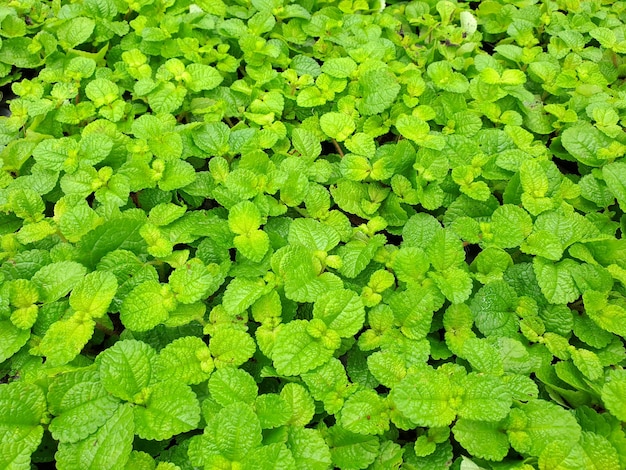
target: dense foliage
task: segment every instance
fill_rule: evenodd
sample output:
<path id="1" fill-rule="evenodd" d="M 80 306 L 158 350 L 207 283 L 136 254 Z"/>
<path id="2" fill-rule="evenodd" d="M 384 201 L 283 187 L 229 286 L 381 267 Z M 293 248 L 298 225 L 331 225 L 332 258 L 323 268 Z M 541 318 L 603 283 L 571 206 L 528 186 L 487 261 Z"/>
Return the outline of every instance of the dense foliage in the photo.
<path id="1" fill-rule="evenodd" d="M 0 4 L 0 82 L 6 105 L 0 124 L 0 418 L 0 468 L 17 470 L 53 460 L 59 470 L 146 469 L 465 469 L 618 470 L 626 467 L 626 239 L 626 134 L 626 3 L 621 1 L 523 0 L 381 2 L 377 0 L 3 0 Z"/>

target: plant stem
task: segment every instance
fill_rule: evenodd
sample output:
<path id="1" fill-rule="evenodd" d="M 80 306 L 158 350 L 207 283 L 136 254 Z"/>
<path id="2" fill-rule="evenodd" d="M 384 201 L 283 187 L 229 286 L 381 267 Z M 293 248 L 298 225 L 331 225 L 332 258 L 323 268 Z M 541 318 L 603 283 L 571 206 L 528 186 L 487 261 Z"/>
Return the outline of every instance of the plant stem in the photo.
<path id="1" fill-rule="evenodd" d="M 335 139 L 332 139 L 332 142 L 334 146 L 341 158 L 345 157 L 344 156 L 344 153 L 339 144 Z"/>

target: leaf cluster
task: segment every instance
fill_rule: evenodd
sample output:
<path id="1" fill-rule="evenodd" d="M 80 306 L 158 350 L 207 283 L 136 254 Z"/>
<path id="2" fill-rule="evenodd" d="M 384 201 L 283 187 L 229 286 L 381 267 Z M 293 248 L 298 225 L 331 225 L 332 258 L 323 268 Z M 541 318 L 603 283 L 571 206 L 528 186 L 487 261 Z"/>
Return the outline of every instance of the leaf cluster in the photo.
<path id="1" fill-rule="evenodd" d="M 59 470 L 326 469 L 358 470 L 421 469 L 619 470 L 626 467 L 626 134 L 626 3 L 595 0 L 513 1 L 251 0 L 11 0 L 0 5 L 0 229 L 0 468 L 16 470 L 53 462 Z"/>

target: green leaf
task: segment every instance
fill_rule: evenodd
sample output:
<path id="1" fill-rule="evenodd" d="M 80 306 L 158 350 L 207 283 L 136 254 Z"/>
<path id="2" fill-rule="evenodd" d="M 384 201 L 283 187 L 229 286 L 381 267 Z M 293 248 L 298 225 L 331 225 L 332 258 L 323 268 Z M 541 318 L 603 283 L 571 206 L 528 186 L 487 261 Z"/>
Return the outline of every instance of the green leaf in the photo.
<path id="1" fill-rule="evenodd" d="M 119 96 L 118 86 L 113 82 L 104 78 L 98 78 L 90 82 L 89 82 L 85 89 L 85 93 L 90 100 L 93 101 L 95 106 L 99 107 L 113 103 Z"/>
<path id="2" fill-rule="evenodd" d="M 0 362 L 4 362 L 21 349 L 26 343 L 30 337 L 30 329 L 21 329 L 14 325 L 9 319 L 5 320 L 0 320 Z"/>
<path id="3" fill-rule="evenodd" d="M 124 340 L 117 342 L 111 347 L 100 353 L 96 359 L 98 366 L 101 381 L 104 387 L 110 394 L 123 400 L 132 402 L 140 398 L 138 394 L 148 387 L 153 382 L 153 375 L 157 354 L 153 348 L 144 342 L 135 340 Z"/>
<path id="4" fill-rule="evenodd" d="M 289 424 L 295 427 L 302 427 L 307 425 L 312 419 L 315 413 L 315 405 L 311 396 L 303 386 L 296 383 L 287 383 L 280 392 L 280 396 L 288 403 L 288 407 L 291 411 L 291 416 L 288 423 Z"/>
<path id="5" fill-rule="evenodd" d="M 339 233 L 332 227 L 312 219 L 299 218 L 293 221 L 290 226 L 289 231 L 288 240 L 291 245 L 300 245 L 312 250 L 326 251 L 327 252 L 333 249 L 339 243 L 340 239 Z"/>
<path id="6" fill-rule="evenodd" d="M 68 294 L 80 281 L 86 275 L 87 269 L 80 264 L 72 261 L 60 261 L 43 267 L 33 275 L 32 282 L 39 288 L 40 294 L 40 299 L 44 302 L 53 302 Z"/>
<path id="7" fill-rule="evenodd" d="M 542 292 L 548 301 L 553 304 L 565 304 L 573 302 L 580 296 L 580 292 L 573 279 L 572 271 L 578 264 L 572 260 L 568 259 L 555 263 L 545 260 L 540 257 L 535 257 L 533 261 L 533 266 L 536 277 Z"/>
<path id="8" fill-rule="evenodd" d="M 320 261 L 312 256 L 311 252 L 304 247 L 296 246 L 290 246 L 280 261 L 280 269 L 284 275 L 285 282 L 284 287 L 286 297 L 297 302 L 313 302 L 323 293 L 333 289 L 339 289 L 343 288 L 343 282 L 335 275 L 329 272 L 321 272 L 321 265 Z"/>
<path id="9" fill-rule="evenodd" d="M 80 281 L 72 291 L 69 300 L 70 306 L 78 312 L 83 312 L 93 318 L 99 318 L 106 314 L 109 306 L 115 295 L 117 288 L 117 282 L 114 275 L 105 271 L 97 271 L 88 274 Z"/>
<path id="10" fill-rule="evenodd" d="M 74 243 L 79 241 L 85 235 L 101 224 L 103 220 L 94 210 L 89 207 L 86 201 L 82 201 L 69 209 L 61 215 L 59 222 L 59 228 L 64 237 L 69 241 Z"/>
<path id="11" fill-rule="evenodd" d="M 187 207 L 169 203 L 161 203 L 152 208 L 149 213 L 149 221 L 156 226 L 163 226 L 168 225 L 181 217 L 185 214 Z"/>
<path id="12" fill-rule="evenodd" d="M 465 258 L 465 254 L 462 242 L 451 230 L 440 230 L 435 233 L 426 248 L 426 252 L 429 258 L 431 264 L 437 271 L 444 271 L 450 268 L 458 266 L 462 264 Z"/>
<path id="13" fill-rule="evenodd" d="M 141 228 L 145 223 L 145 214 L 136 212 L 126 211 L 119 216 L 112 218 L 102 225 L 83 236 L 77 244 L 81 257 L 81 262 L 91 268 L 95 268 L 96 264 L 108 253 L 118 249 L 127 250 L 137 254 L 144 253 L 146 244 L 139 232 Z"/>
<path id="14" fill-rule="evenodd" d="M 228 462 L 240 462 L 245 460 L 246 456 L 261 444 L 262 438 L 260 423 L 250 406 L 239 403 L 228 405 L 220 410 L 208 423 L 202 438 L 198 441 L 202 447 L 195 451 L 201 455 L 203 463 L 210 468 L 212 462 L 220 462 L 216 457 L 220 457 Z"/>
<path id="15" fill-rule="evenodd" d="M 45 207 L 43 200 L 34 190 L 27 188 L 12 191 L 9 197 L 9 204 L 15 215 L 23 219 L 28 222 L 34 223 L 39 221 L 43 218 L 43 214 Z"/>
<path id="16" fill-rule="evenodd" d="M 374 157 L 376 152 L 376 145 L 374 139 L 368 134 L 361 132 L 355 134 L 346 140 L 345 143 L 346 148 L 355 154 L 364 156 L 370 158 Z M 341 161 L 345 161 L 346 156 L 345 158 Z"/>
<path id="17" fill-rule="evenodd" d="M 560 238 L 555 233 L 544 230 L 538 230 L 532 232 L 521 245 L 521 250 L 526 253 L 532 254 L 538 256 L 554 261 L 559 261 L 563 254 L 563 247 Z"/>
<path id="18" fill-rule="evenodd" d="M 341 257 L 342 264 L 339 270 L 341 274 L 349 278 L 354 278 L 366 268 L 374 257 L 379 248 L 385 244 L 385 239 L 383 235 L 378 234 L 368 241 L 356 240 L 351 241 L 338 248 L 337 255 Z"/>
<path id="19" fill-rule="evenodd" d="M 390 351 L 377 351 L 370 355 L 367 359 L 368 368 L 371 374 L 383 385 L 391 388 L 401 381 L 407 374 L 406 362 L 401 356 Z"/>
<path id="20" fill-rule="evenodd" d="M 336 348 L 324 346 L 322 338 L 312 337 L 308 330 L 309 322 L 302 320 L 294 320 L 282 326 L 276 337 L 274 348 L 272 354 L 272 358 L 277 372 L 281 375 L 299 375 L 315 368 L 325 363 L 332 357 L 333 353 Z"/>
<path id="21" fill-rule="evenodd" d="M 582 163 L 589 166 L 600 166 L 606 161 L 599 157 L 599 150 L 609 146 L 611 142 L 609 138 L 589 123 L 584 122 L 568 128 L 564 131 L 561 137 L 561 143 L 565 149 L 577 160 Z"/>
<path id="22" fill-rule="evenodd" d="M 49 387 L 47 396 L 50 412 L 55 415 L 50 424 L 49 429 L 55 439 L 61 442 L 73 443 L 86 438 L 107 422 L 117 410 L 120 405 L 119 401 L 108 393 L 100 382 L 99 374 L 92 370 L 79 370 L 66 373 L 54 379 Z"/>
<path id="23" fill-rule="evenodd" d="M 481 338 L 469 337 L 462 342 L 461 346 L 461 350 L 458 352 L 459 356 L 467 360 L 475 371 L 479 372 L 490 373 L 496 375 L 502 375 L 504 371 L 503 361 L 498 348 L 490 343 L 486 340 Z M 509 338 L 499 338 L 505 342 Z M 451 327 L 457 330 L 461 327 Z"/>
<path id="24" fill-rule="evenodd" d="M 303 374 L 301 376 L 315 400 L 323 401 L 325 410 L 330 413 L 336 413 L 342 406 L 344 402 L 341 392 L 348 390 L 348 382 L 345 369 L 340 361 L 332 357 L 329 361 L 313 370 Z"/>
<path id="25" fill-rule="evenodd" d="M 626 391 L 626 371 L 621 368 L 620 369 L 612 370 L 607 374 L 606 381 L 602 388 L 602 392 L 601 397 L 608 411 L 620 420 L 624 421 L 626 417 L 626 402 L 624 398 Z"/>
<path id="26" fill-rule="evenodd" d="M 454 72 L 451 65 L 447 62 L 442 61 L 431 63 L 427 69 L 427 75 L 433 82 L 436 87 L 453 93 L 465 93 L 469 88 L 469 83 L 466 77 L 458 72 Z"/>
<path id="27" fill-rule="evenodd" d="M 418 426 L 437 427 L 450 425 L 456 416 L 456 411 L 452 406 L 454 396 L 452 392 L 452 386 L 449 379 L 444 373 L 428 368 L 423 368 L 406 376 L 401 382 L 394 387 L 390 395 L 392 401 L 400 413 Z"/>
<path id="28" fill-rule="evenodd" d="M 192 63 L 186 67 L 186 71 L 190 76 L 190 80 L 189 87 L 192 91 L 197 92 L 205 90 L 212 90 L 222 83 L 223 79 L 222 75 L 214 68 L 207 65 Z"/>
<path id="29" fill-rule="evenodd" d="M 608 188 L 613 194 L 617 200 L 622 211 L 626 210 L 626 163 L 620 162 L 613 162 L 602 167 L 602 174 Z"/>
<path id="30" fill-rule="evenodd" d="M 428 137 L 430 130 L 429 124 L 416 116 L 404 115 L 400 115 L 396 121 L 395 125 L 401 135 L 409 139 L 418 144 L 422 144 Z"/>
<path id="31" fill-rule="evenodd" d="M 284 443 L 275 443 L 255 448 L 247 457 L 244 468 L 246 470 L 254 470 L 258 469 L 267 470 L 288 470 L 296 468 L 295 460 L 287 447 Z"/>
<path id="32" fill-rule="evenodd" d="M 81 351 L 92 336 L 94 331 L 95 323 L 90 317 L 85 315 L 81 312 L 77 312 L 67 319 L 60 320 L 52 324 L 45 334 L 37 348 L 38 354 L 45 356 L 49 365 L 63 365 L 73 360 Z"/>
<path id="33" fill-rule="evenodd" d="M 362 328 L 365 318 L 365 312 L 363 304 L 360 297 L 354 292 L 350 290 L 343 289 L 331 291 L 318 298 L 314 305 L 313 313 L 313 317 L 323 320 L 327 327 L 337 332 L 342 337 L 349 337 L 353 336 Z"/>
<path id="34" fill-rule="evenodd" d="M 232 329 L 223 328 L 216 331 L 212 336 L 209 346 L 211 354 L 214 358 L 216 368 L 220 368 L 228 366 L 238 366 L 246 362 L 252 357 L 256 350 L 256 344 L 250 335 L 244 331 Z"/>
<path id="35" fill-rule="evenodd" d="M 181 85 L 177 86 L 169 82 L 160 83 L 155 89 L 148 94 L 148 103 L 154 112 L 158 114 L 167 114 L 176 112 L 181 106 L 187 93 L 187 89 Z"/>
<path id="36" fill-rule="evenodd" d="M 458 268 L 450 268 L 440 273 L 429 273 L 429 277 L 434 280 L 435 283 L 448 300 L 454 304 L 465 302 L 470 297 L 473 286 L 473 282 L 468 272 Z"/>
<path id="37" fill-rule="evenodd" d="M 467 375 L 465 382 L 463 386 L 462 403 L 457 412 L 461 418 L 480 421 L 499 421 L 507 416 L 511 407 L 512 401 L 511 395 L 507 388 L 501 379 L 494 376 L 472 372 Z"/>
<path id="38" fill-rule="evenodd" d="M 365 436 L 350 432 L 336 425 L 329 429 L 326 439 L 329 445 L 333 464 L 342 469 L 358 469 L 367 468 L 375 459 L 378 454 L 380 446 L 379 439 L 373 436 Z"/>
<path id="39" fill-rule="evenodd" d="M 571 357 L 574 364 L 584 376 L 591 380 L 596 380 L 602 377 L 603 373 L 603 367 L 597 355 L 592 351 L 585 349 L 576 349 L 571 352 Z"/>
<path id="40" fill-rule="evenodd" d="M 493 234 L 493 243 L 500 248 L 511 248 L 519 246 L 530 234 L 532 230 L 533 224 L 532 220 L 525 210 L 517 206 L 510 204 L 505 204 L 497 208 L 494 212 L 491 219 L 491 230 Z"/>
<path id="41" fill-rule="evenodd" d="M 211 396 L 217 403 L 223 406 L 239 403 L 253 404 L 258 394 L 258 387 L 253 377 L 244 370 L 230 367 L 218 369 L 211 377 L 208 385 Z"/>
<path id="42" fill-rule="evenodd" d="M 88 40 L 94 30 L 96 24 L 94 20 L 84 17 L 76 17 L 65 21 L 57 31 L 57 35 L 60 45 L 67 50 L 72 49 Z"/>
<path id="43" fill-rule="evenodd" d="M 196 178 L 196 171 L 192 165 L 185 161 L 176 159 L 166 162 L 163 174 L 158 184 L 160 189 L 164 191 L 170 191 L 182 188 L 193 183 Z"/>
<path id="44" fill-rule="evenodd" d="M 206 123 L 193 134 L 193 141 L 199 148 L 207 153 L 207 156 L 221 156 L 229 152 L 229 144 L 230 128 L 224 123 L 220 122 L 218 123 Z"/>
<path id="45" fill-rule="evenodd" d="M 393 312 L 395 319 L 401 330 L 406 336 L 412 339 L 417 340 L 425 338 L 430 330 L 432 319 L 433 310 L 435 309 L 433 296 L 431 292 L 425 288 L 412 287 L 404 291 L 397 291 L 391 296 L 387 302 Z"/>
<path id="46" fill-rule="evenodd" d="M 484 459 L 492 461 L 502 461 L 509 451 L 509 444 L 508 439 L 500 424 L 494 422 L 474 421 L 463 418 L 458 419 L 453 428 L 454 438 L 472 455 Z"/>
<path id="47" fill-rule="evenodd" d="M 348 57 L 340 57 L 338 58 L 331 58 L 327 60 L 323 63 L 321 68 L 322 72 L 335 78 L 349 78 L 352 73 L 357 69 L 357 65 L 354 60 Z"/>
<path id="48" fill-rule="evenodd" d="M 258 229 L 262 222 L 260 212 L 256 205 L 249 201 L 242 201 L 230 209 L 228 216 L 228 222 L 230 230 L 234 233 L 240 235 L 252 232 Z"/>
<path id="49" fill-rule="evenodd" d="M 125 298 L 120 309 L 120 319 L 126 328 L 136 331 L 147 331 L 166 321 L 170 313 L 176 307 L 176 302 L 169 286 L 155 281 L 146 281 L 133 289 Z"/>
<path id="50" fill-rule="evenodd" d="M 320 118 L 320 126 L 322 130 L 327 136 L 340 142 L 346 140 L 356 129 L 354 121 L 351 117 L 345 114 L 336 112 L 330 112 L 322 115 Z"/>
<path id="51" fill-rule="evenodd" d="M 268 234 L 261 230 L 254 230 L 241 235 L 235 236 L 233 242 L 238 251 L 244 256 L 254 262 L 260 262 L 264 257 L 270 246 L 270 240 Z"/>
<path id="52" fill-rule="evenodd" d="M 174 379 L 188 385 L 201 383 L 208 379 L 214 367 L 213 359 L 210 354 L 209 348 L 201 338 L 193 336 L 187 336 L 176 339 L 160 351 L 155 366 L 155 374 L 160 380 Z"/>
<path id="53" fill-rule="evenodd" d="M 598 470 L 603 469 L 618 470 L 620 467 L 617 451 L 604 436 L 590 432 L 583 432 L 581 438 L 580 442 L 576 443 L 559 441 L 550 442 L 540 456 L 538 462 L 540 469 L 553 469 L 557 470 L 574 469 L 581 469 Z"/>
<path id="54" fill-rule="evenodd" d="M 302 157 L 308 160 L 315 160 L 320 155 L 322 148 L 319 140 L 313 132 L 302 128 L 294 128 L 292 135 L 292 143 L 296 151 L 299 152 Z"/>
<path id="55" fill-rule="evenodd" d="M 360 77 L 359 82 L 362 92 L 362 99 L 358 103 L 357 108 L 362 115 L 371 115 L 381 113 L 392 105 L 401 88 L 394 75 L 389 72 L 382 69 L 375 69 L 364 72 Z"/>
<path id="56" fill-rule="evenodd" d="M 44 393 L 38 386 L 20 381 L 0 385 L 0 463 L 4 469 L 30 469 L 30 456 L 39 447 L 43 434 L 43 429 L 41 425 L 46 409 L 46 401 Z"/>
<path id="57" fill-rule="evenodd" d="M 434 217 L 429 214 L 423 213 L 419 213 L 412 216 L 406 223 L 402 229 L 403 246 L 416 246 L 425 250 L 431 243 L 437 233 L 442 230 L 441 224 Z"/>
<path id="58" fill-rule="evenodd" d="M 288 403 L 278 394 L 268 393 L 257 397 L 254 403 L 254 407 L 262 428 L 267 429 L 276 428 L 285 425 L 289 421 L 291 414 Z"/>
<path id="59" fill-rule="evenodd" d="M 134 410 L 135 432 L 141 439 L 160 440 L 169 439 L 175 435 L 196 429 L 200 419 L 200 406 L 196 396 L 189 386 L 175 380 L 169 380 L 152 385 L 148 388 L 145 394 L 147 398 L 138 404 Z"/>
<path id="60" fill-rule="evenodd" d="M 296 468 L 300 468 L 312 470 L 325 470 L 331 466 L 332 459 L 330 450 L 318 431 L 314 429 L 295 427 L 289 429 L 287 445 L 293 456 L 296 463 Z"/>
<path id="61" fill-rule="evenodd" d="M 200 300 L 204 300 L 211 294 L 217 290 L 221 279 L 213 274 L 202 261 L 197 258 L 193 258 L 177 269 L 169 276 L 169 284 L 176 297 L 176 300 L 184 304 L 190 304 Z"/>
<path id="62" fill-rule="evenodd" d="M 55 455 L 58 470 L 70 470 L 81 468 L 92 470 L 101 469 L 105 470 L 114 469 L 123 469 L 131 453 L 134 435 L 133 410 L 129 404 L 123 404 L 118 408 L 98 431 L 85 439 L 74 443 L 60 443 L 59 448 Z"/>
<path id="63" fill-rule="evenodd" d="M 626 308 L 616 304 L 607 304 L 607 294 L 591 290 L 587 290 L 583 295 L 583 299 L 587 315 L 596 324 L 604 330 L 622 336 L 626 335 Z"/>
<path id="64" fill-rule="evenodd" d="M 544 167 L 534 160 L 528 159 L 521 164 L 519 171 L 521 184 L 524 191 L 526 193 L 534 198 L 542 198 L 547 195 L 549 188 L 549 180 Z"/>
<path id="65" fill-rule="evenodd" d="M 512 447 L 520 453 L 535 456 L 539 456 L 551 441 L 563 441 L 563 445 L 576 443 L 581 435 L 581 428 L 572 414 L 554 403 L 535 399 L 512 410 L 506 424 L 507 434 Z"/>
<path id="66" fill-rule="evenodd" d="M 486 336 L 514 336 L 518 330 L 518 321 L 515 313 L 518 303 L 518 299 L 515 290 L 506 283 L 502 281 L 495 281 L 484 286 L 478 291 L 471 301 L 470 306 L 478 330 Z"/>
<path id="67" fill-rule="evenodd" d="M 382 434 L 389 429 L 389 407 L 385 402 L 377 393 L 372 390 L 363 390 L 355 393 L 347 399 L 340 413 L 339 424 L 348 431 L 360 434 Z"/>
<path id="68" fill-rule="evenodd" d="M 248 279 L 241 277 L 237 277 L 230 281 L 227 287 L 222 300 L 222 304 L 224 308 L 229 315 L 234 316 L 241 314 L 246 310 L 260 298 L 269 291 L 264 281 L 260 279 Z"/>

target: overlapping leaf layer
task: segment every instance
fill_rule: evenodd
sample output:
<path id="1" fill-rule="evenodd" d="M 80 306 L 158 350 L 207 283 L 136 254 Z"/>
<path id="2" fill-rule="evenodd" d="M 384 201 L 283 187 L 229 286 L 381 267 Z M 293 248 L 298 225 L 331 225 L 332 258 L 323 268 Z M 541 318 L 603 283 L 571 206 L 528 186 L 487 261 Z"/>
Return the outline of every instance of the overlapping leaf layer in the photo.
<path id="1" fill-rule="evenodd" d="M 14 0 L 0 2 L 0 86 L 4 96 L 0 121 L 0 408 L 0 468 L 15 470 L 52 462 L 61 470 L 180 470 L 423 469 L 618 470 L 626 467 L 626 213 L 626 2 L 595 0 L 384 1 L 380 0 Z"/>

